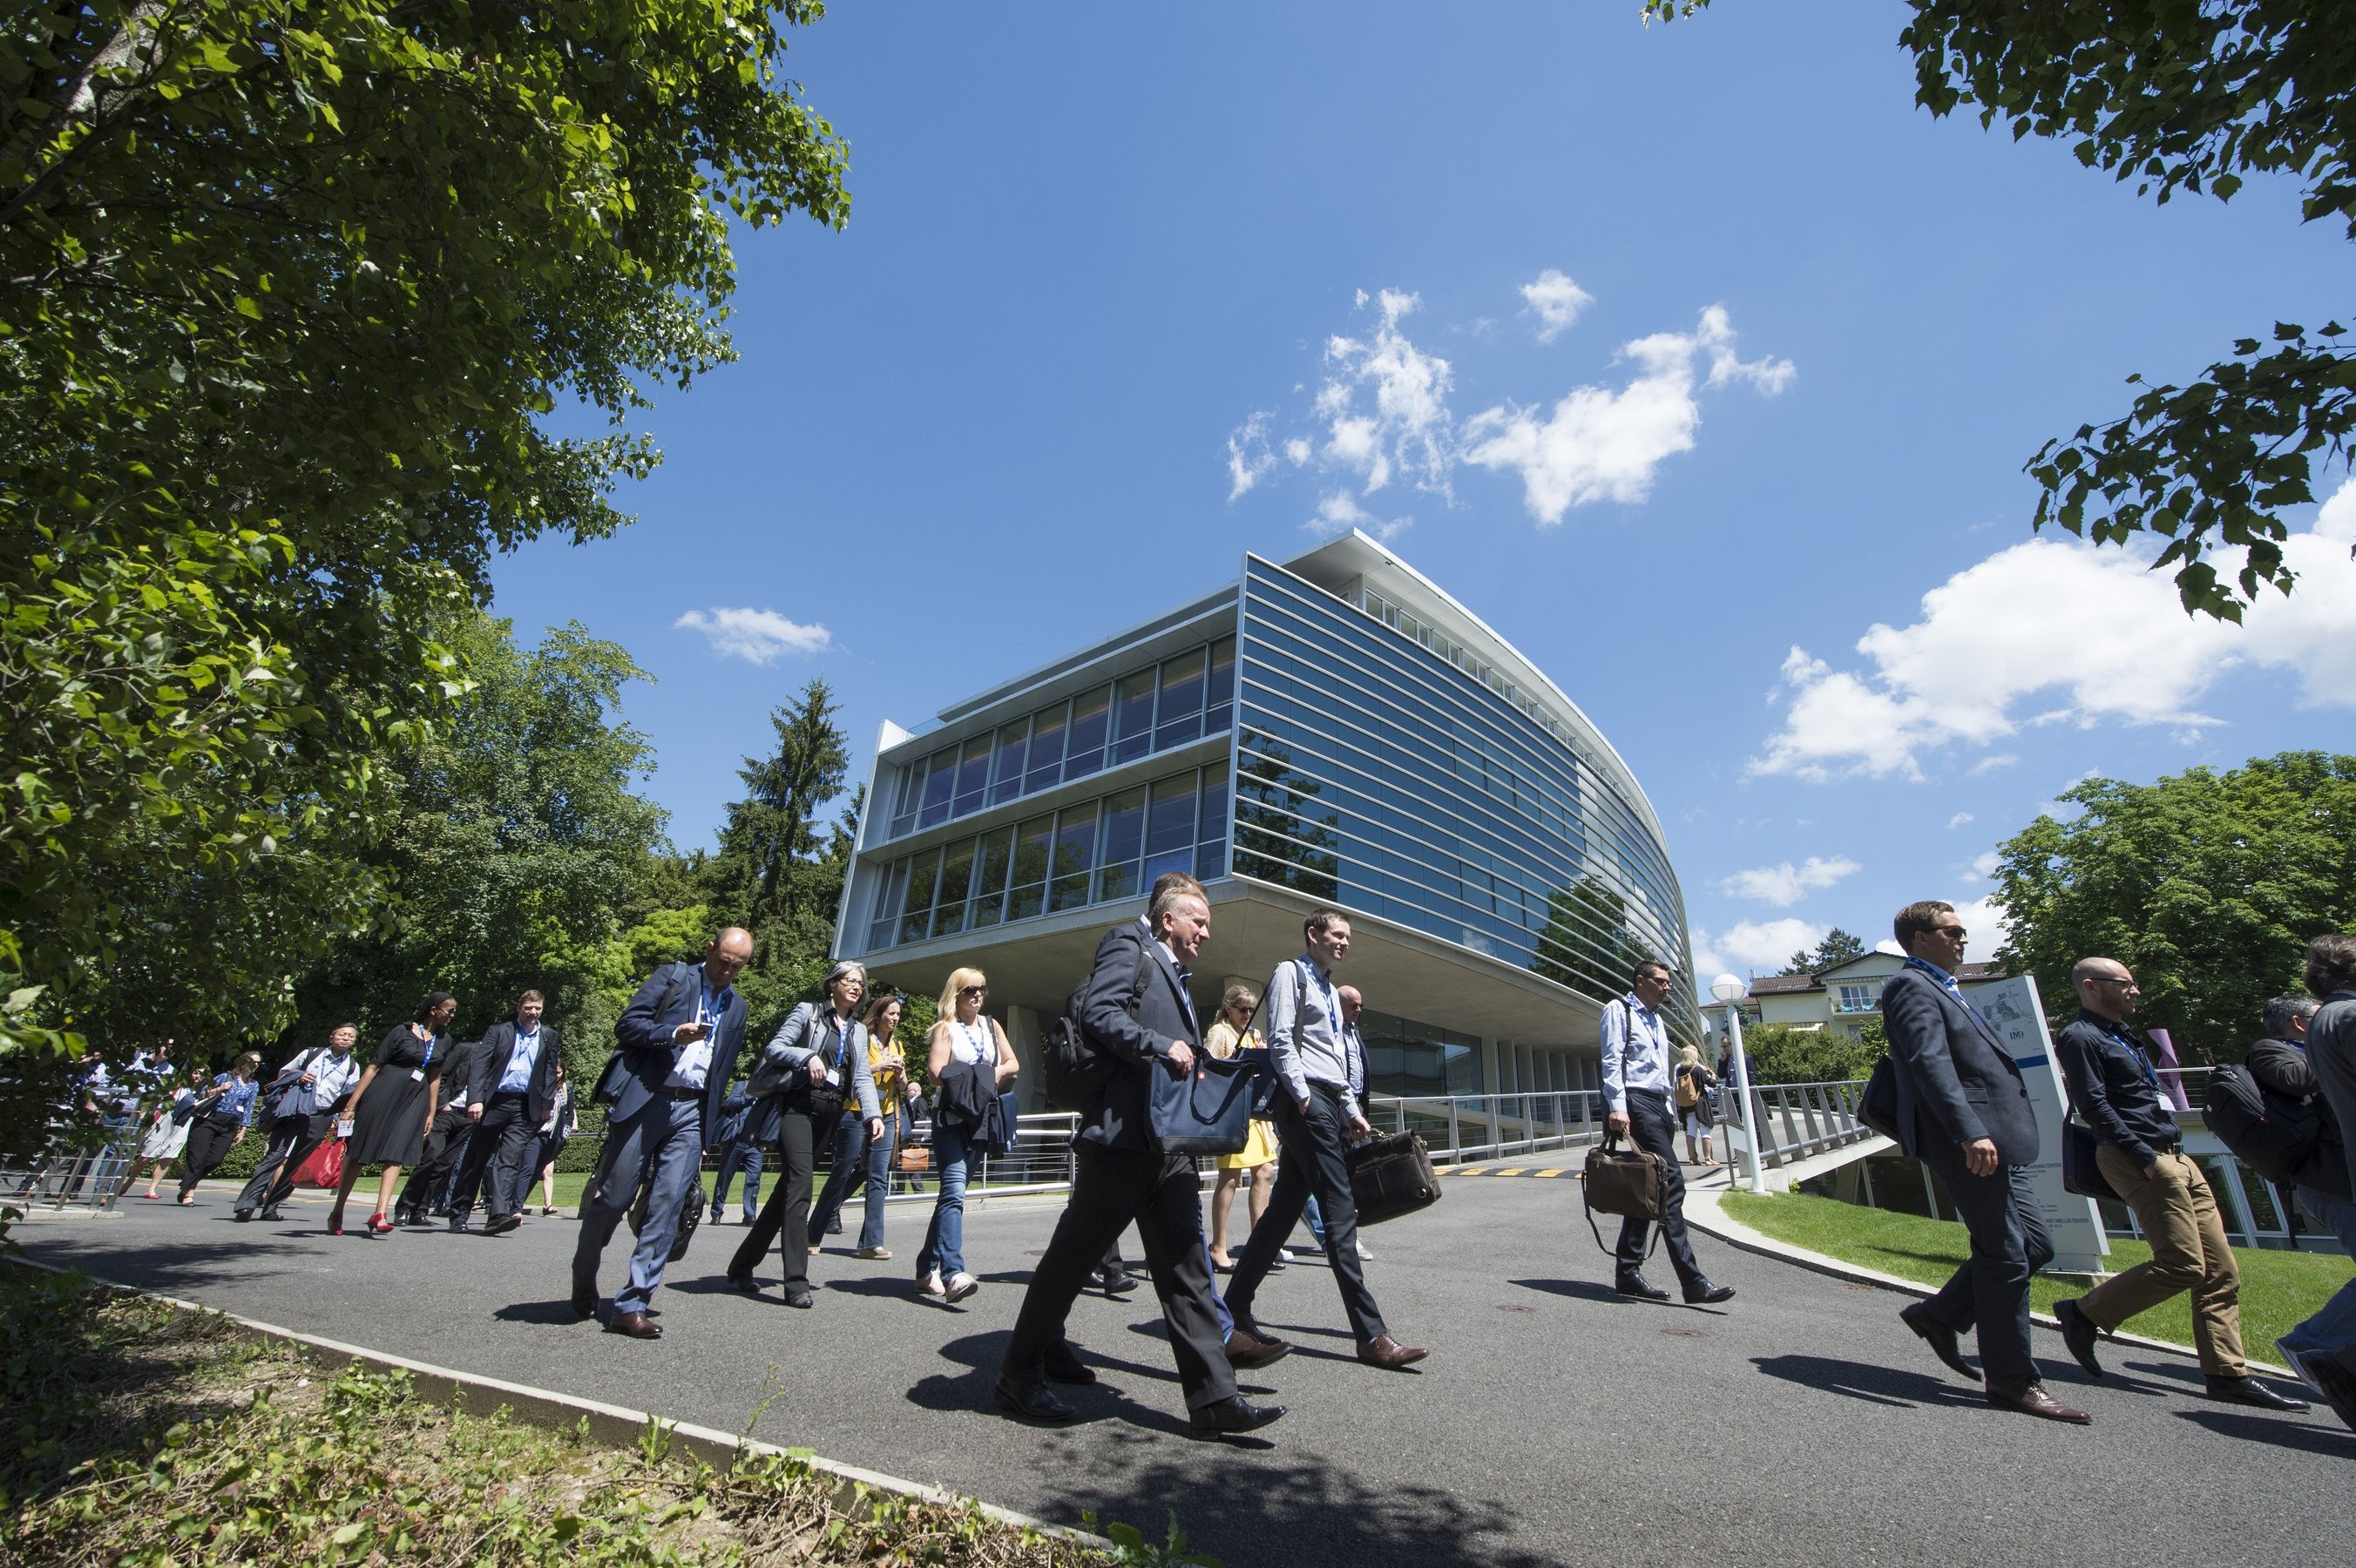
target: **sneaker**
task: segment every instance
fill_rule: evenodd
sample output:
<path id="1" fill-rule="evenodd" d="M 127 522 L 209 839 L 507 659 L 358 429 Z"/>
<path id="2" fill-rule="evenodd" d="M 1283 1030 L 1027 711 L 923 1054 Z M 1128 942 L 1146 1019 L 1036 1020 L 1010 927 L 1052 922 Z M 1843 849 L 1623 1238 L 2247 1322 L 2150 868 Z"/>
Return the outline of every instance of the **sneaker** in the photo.
<path id="1" fill-rule="evenodd" d="M 978 1291 L 979 1282 L 965 1271 L 959 1271 L 948 1277 L 945 1288 L 945 1300 L 952 1305 L 970 1296 Z"/>
<path id="2" fill-rule="evenodd" d="M 932 1270 L 919 1275 L 917 1281 L 917 1288 L 920 1296 L 931 1299 L 943 1299 L 948 1295 L 938 1270 Z"/>
<path id="3" fill-rule="evenodd" d="M 1356 1243 L 1356 1253 L 1360 1261 L 1374 1261 L 1375 1255 L 1361 1241 Z"/>
<path id="4" fill-rule="evenodd" d="M 862 1247 L 855 1254 L 859 1259 L 875 1261 L 889 1261 L 894 1255 L 889 1248 L 878 1245 L 873 1247 Z"/>

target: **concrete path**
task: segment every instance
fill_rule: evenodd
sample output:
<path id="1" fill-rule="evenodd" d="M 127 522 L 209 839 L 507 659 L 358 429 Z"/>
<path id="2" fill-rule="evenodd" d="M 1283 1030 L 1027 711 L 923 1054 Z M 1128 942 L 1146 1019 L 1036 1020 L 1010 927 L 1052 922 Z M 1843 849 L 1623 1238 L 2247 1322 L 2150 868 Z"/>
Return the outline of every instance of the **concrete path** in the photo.
<path id="1" fill-rule="evenodd" d="M 968 1255 L 985 1287 L 960 1311 L 919 1303 L 909 1282 L 921 1213 L 894 1206 L 889 1264 L 832 1252 L 812 1264 L 820 1303 L 809 1313 L 734 1296 L 719 1278 L 735 1227 L 705 1230 L 661 1296 L 667 1339 L 642 1345 L 573 1322 L 564 1296 L 573 1223 L 542 1219 L 501 1240 L 423 1232 L 327 1238 L 315 1203 L 283 1225 L 231 1224 L 226 1190 L 187 1209 L 133 1202 L 123 1220 L 34 1220 L 16 1232 L 35 1257 L 402 1355 L 742 1431 L 772 1374 L 779 1390 L 757 1435 L 1060 1520 L 1129 1520 L 1156 1538 L 1166 1509 L 1231 1567 L 1675 1563 L 2094 1564 L 2312 1563 L 2356 1533 L 2356 1439 L 2328 1413 L 2273 1417 L 2206 1403 L 2189 1359 L 2114 1349 L 2110 1376 L 2090 1387 L 2046 1331 L 2038 1345 L 2055 1392 L 2096 1413 L 2092 1429 L 2063 1428 L 1995 1411 L 1942 1369 L 1893 1316 L 1901 1298 L 1700 1239 L 1704 1265 L 1740 1294 L 1723 1310 L 1653 1306 L 1618 1299 L 1567 1180 L 1456 1180 L 1435 1210 L 1370 1232 L 1372 1283 L 1397 1332 L 1435 1352 L 1417 1373 L 1384 1374 L 1356 1364 L 1323 1264 L 1297 1264 L 1263 1290 L 1262 1321 L 1301 1347 L 1248 1386 L 1291 1411 L 1251 1445 L 1188 1442 L 1173 1369 L 1149 1291 L 1128 1307 L 1085 1296 L 1071 1328 L 1104 1381 L 1073 1395 L 1087 1419 L 1059 1433 L 1022 1429 L 990 1411 L 988 1382 L 1056 1205 L 1006 1200 L 968 1216 Z"/>

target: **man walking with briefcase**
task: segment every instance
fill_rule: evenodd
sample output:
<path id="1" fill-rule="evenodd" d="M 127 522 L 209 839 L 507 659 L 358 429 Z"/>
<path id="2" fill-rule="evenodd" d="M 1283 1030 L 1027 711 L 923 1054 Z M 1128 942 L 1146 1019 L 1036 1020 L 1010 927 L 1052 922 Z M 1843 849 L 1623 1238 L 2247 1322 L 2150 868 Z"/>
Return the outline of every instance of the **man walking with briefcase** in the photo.
<path id="1" fill-rule="evenodd" d="M 1715 1284 L 1703 1274 L 1694 1254 L 1682 1210 L 1685 1183 L 1675 1152 L 1676 1118 L 1670 1104 L 1673 1053 L 1663 1006 L 1672 988 L 1671 970 L 1656 959 L 1635 965 L 1630 992 L 1606 1005 L 1601 1019 L 1601 1051 L 1607 1135 L 1628 1136 L 1636 1148 L 1658 1157 L 1663 1166 L 1661 1234 L 1688 1304 L 1716 1304 L 1732 1298 L 1734 1288 Z M 1645 1219 L 1624 1218 L 1616 1247 L 1615 1288 L 1619 1294 L 1651 1300 L 1667 1300 L 1669 1293 L 1650 1284 L 1642 1273 L 1651 1227 Z"/>

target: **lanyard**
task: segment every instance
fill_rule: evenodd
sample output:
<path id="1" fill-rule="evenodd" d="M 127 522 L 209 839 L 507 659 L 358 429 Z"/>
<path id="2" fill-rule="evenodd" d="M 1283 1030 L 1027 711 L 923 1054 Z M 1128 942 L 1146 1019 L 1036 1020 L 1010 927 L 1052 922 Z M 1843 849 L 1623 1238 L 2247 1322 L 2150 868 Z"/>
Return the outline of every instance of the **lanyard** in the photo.
<path id="1" fill-rule="evenodd" d="M 1337 992 L 1328 978 L 1322 975 L 1313 960 L 1305 955 L 1300 961 L 1304 974 L 1317 987 L 1329 1026 L 1338 1039 L 1343 1035 L 1344 1026 L 1339 1012 Z"/>
<path id="2" fill-rule="evenodd" d="M 2132 1037 L 2126 1033 L 2115 1023 L 2105 1020 L 2104 1032 L 2127 1050 L 2140 1070 L 2148 1085 L 2157 1090 L 2159 1086 L 2155 1068 L 2146 1053 Z"/>

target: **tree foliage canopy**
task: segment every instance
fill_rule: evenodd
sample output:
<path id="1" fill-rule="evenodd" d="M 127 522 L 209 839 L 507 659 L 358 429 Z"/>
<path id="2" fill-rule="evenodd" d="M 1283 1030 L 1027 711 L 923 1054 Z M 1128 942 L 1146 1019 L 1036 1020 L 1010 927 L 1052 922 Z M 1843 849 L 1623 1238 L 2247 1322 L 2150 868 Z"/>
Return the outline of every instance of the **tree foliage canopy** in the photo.
<path id="1" fill-rule="evenodd" d="M 2079 160 L 2165 202 L 2180 190 L 2230 199 L 2251 174 L 2297 180 L 2307 220 L 2338 219 L 2356 239 L 2356 31 L 2336 0 L 1913 0 L 1913 17 L 1898 39 L 1916 58 L 1917 102 L 1939 116 L 1976 105 L 1983 123 L 2070 143 Z M 2285 509 L 2312 501 L 2317 463 L 2347 460 L 2356 423 L 2356 357 L 2335 320 L 2313 328 L 2284 322 L 2245 337 L 2189 386 L 2152 386 L 2121 417 L 2047 443 L 2027 465 L 2043 490 L 2034 520 L 2116 545 L 2143 531 L 2159 536 L 2186 610 L 2233 620 L 2267 587 L 2289 592 L 2295 577 L 2284 565 Z M 1690 15 L 1710 0 L 1646 0 L 1648 18 Z"/>
<path id="2" fill-rule="evenodd" d="M 1780 974 L 1786 976 L 1820 974 L 1847 961 L 1863 955 L 1867 950 L 1861 938 L 1836 925 L 1813 951 L 1804 949 L 1794 953 Z"/>
<path id="3" fill-rule="evenodd" d="M 2133 970 L 2144 992 L 2136 1021 L 2167 1027 L 2186 1061 L 2235 1060 L 2256 1030 L 2265 1000 L 2299 988 L 2303 952 L 2313 936 L 2356 927 L 2356 756 L 2293 752 L 2220 773 L 2201 767 L 2144 785 L 2090 779 L 2059 796 L 2082 813 L 2068 822 L 2043 816 L 2002 846 L 1996 897 L 2007 911 L 2010 935 L 1997 958 L 2012 971 L 2035 973 L 2048 1008 L 2059 1017 L 2075 1016 L 2069 971 L 2083 956 L 2115 957 Z"/>

